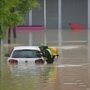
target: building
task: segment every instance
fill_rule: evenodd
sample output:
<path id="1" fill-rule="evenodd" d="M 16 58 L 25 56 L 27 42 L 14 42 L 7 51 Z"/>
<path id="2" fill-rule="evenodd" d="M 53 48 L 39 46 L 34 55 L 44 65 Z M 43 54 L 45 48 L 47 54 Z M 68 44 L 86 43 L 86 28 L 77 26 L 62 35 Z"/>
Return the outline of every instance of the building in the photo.
<path id="1" fill-rule="evenodd" d="M 43 43 L 43 42 L 50 45 L 60 45 L 64 42 L 85 42 L 85 44 L 88 40 L 88 32 L 87 28 L 90 28 L 90 0 L 38 0 L 39 4 L 40 2 L 40 7 L 32 10 L 27 13 L 25 17 L 25 24 L 28 25 L 40 25 L 44 26 L 45 30 L 45 33 L 32 33 L 32 35 L 29 35 L 29 39 L 33 39 L 31 40 L 28 40 L 28 36 L 26 33 L 26 36 L 25 35 L 25 33 L 22 32 L 22 35 L 21 33 L 17 35 L 20 38 L 16 40 L 18 41 L 16 42 L 23 42 L 22 38 L 21 37 L 27 37 L 25 38 L 24 38 L 27 43 L 26 44 L 29 42 L 33 42 L 32 46 L 33 45 L 37 45 L 39 43 Z M 85 26 L 86 29 L 83 31 L 79 33 L 74 33 L 70 31 L 70 28 L 69 23 L 73 23 L 72 22 L 80 24 Z M 46 36 L 43 35 L 47 34 L 46 35 Z"/>
<path id="2" fill-rule="evenodd" d="M 38 0 L 40 4 L 40 7 L 29 12 L 28 16 L 27 17 L 27 22 L 28 20 L 27 24 L 34 25 L 42 25 L 46 27 L 48 29 L 56 29 L 60 28 L 65 29 L 69 28 L 69 24 L 70 22 L 74 22 L 82 24 L 86 26 L 86 27 L 90 27 L 90 19 L 89 21 L 90 15 L 89 16 L 90 12 L 90 9 L 89 11 L 90 5 L 90 0 Z"/>

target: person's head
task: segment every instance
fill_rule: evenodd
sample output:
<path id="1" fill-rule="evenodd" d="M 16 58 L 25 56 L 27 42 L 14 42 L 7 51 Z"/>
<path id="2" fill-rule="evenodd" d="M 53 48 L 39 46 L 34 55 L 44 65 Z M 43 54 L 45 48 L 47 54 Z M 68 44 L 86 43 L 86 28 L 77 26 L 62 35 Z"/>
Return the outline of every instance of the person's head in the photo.
<path id="1" fill-rule="evenodd" d="M 48 49 L 47 48 L 49 47 L 47 46 L 42 45 L 40 46 L 39 47 L 41 51 Z"/>

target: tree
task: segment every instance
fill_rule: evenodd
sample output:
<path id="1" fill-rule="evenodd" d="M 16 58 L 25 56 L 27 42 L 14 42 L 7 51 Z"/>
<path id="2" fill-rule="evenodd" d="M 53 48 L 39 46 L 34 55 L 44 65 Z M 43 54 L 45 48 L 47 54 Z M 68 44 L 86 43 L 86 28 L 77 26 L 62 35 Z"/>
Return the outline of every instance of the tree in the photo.
<path id="1" fill-rule="evenodd" d="M 23 16 L 26 12 L 27 14 L 27 10 L 28 11 L 31 9 L 38 7 L 39 5 L 37 1 L 38 0 L 0 0 L 0 40 L 3 38 L 6 31 L 6 30 L 11 30 L 11 28 L 14 28 L 15 31 L 15 26 L 19 24 L 23 19 Z M 9 32 L 10 35 L 10 31 Z"/>

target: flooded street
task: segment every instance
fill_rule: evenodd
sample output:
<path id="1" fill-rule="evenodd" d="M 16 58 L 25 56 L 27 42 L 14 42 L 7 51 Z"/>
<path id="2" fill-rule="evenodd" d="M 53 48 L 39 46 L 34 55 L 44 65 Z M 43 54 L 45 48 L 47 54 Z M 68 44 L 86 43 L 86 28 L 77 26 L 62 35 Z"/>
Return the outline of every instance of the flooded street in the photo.
<path id="1" fill-rule="evenodd" d="M 80 46 L 82 47 L 78 47 L 71 49 L 65 49 L 65 46 L 62 50 L 62 56 L 55 61 L 55 64 L 49 65 L 30 65 L 30 63 L 21 63 L 17 65 L 13 65 L 7 64 L 6 60 L 4 60 L 2 61 L 1 74 L 1 90 L 34 90 L 66 90 L 90 90 L 90 89 L 88 89 L 89 85 L 89 79 L 88 66 L 89 66 L 86 55 L 87 55 L 86 53 L 87 47 L 86 49 L 85 45 Z"/>
<path id="2" fill-rule="evenodd" d="M 1 82 L 0 90 L 90 90 L 90 64 L 88 62 L 88 52 L 87 43 L 63 43 L 61 47 L 58 47 L 60 51 L 60 55 L 57 60 L 56 60 L 54 64 L 48 65 L 47 64 L 43 65 L 32 65 L 29 63 L 21 63 L 16 65 L 14 64 L 7 64 L 6 57 L 3 57 L 2 61 L 1 59 L 1 67 L 0 84 Z"/>

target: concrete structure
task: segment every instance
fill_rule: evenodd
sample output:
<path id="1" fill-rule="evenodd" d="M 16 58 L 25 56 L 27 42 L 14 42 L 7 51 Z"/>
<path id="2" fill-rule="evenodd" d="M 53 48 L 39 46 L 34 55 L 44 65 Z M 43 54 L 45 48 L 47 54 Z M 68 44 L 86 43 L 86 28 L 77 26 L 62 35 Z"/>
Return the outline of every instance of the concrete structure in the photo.
<path id="1" fill-rule="evenodd" d="M 19 39 L 15 40 L 18 42 L 23 42 L 22 39 L 22 38 L 20 40 L 20 36 L 21 38 L 22 36 L 25 37 L 25 41 L 27 42 L 26 45 L 28 42 L 28 40 L 31 43 L 32 42 L 36 44 L 38 43 L 36 42 L 41 43 L 43 43 L 43 41 L 48 43 L 48 41 L 50 45 L 53 43 L 55 43 L 55 45 L 59 45 L 61 46 L 63 42 L 87 42 L 88 40 L 88 32 L 87 28 L 90 28 L 90 9 L 89 11 L 90 5 L 90 0 L 38 0 L 40 4 L 40 7 L 36 9 L 34 9 L 28 13 L 26 14 L 25 19 L 25 23 L 23 24 L 30 25 L 40 25 L 44 26 L 45 30 L 44 31 L 46 32 L 42 32 L 37 34 L 38 33 L 33 33 L 30 35 L 29 36 L 30 40 L 29 40 L 28 39 L 28 35 L 24 33 L 24 36 L 23 33 L 23 32 L 17 35 L 19 38 Z M 70 22 L 73 22 L 81 24 L 85 26 L 86 28 L 87 29 L 79 33 L 78 32 L 76 33 L 71 32 L 69 25 Z M 41 35 L 42 37 L 39 36 Z M 31 40 L 32 39 L 34 40 Z"/>
<path id="2" fill-rule="evenodd" d="M 80 34 L 81 33 L 74 34 L 71 32 L 67 32 L 70 31 L 69 23 L 72 22 L 78 23 L 84 25 L 86 29 L 89 27 L 90 27 L 90 17 L 89 13 L 90 15 L 90 9 L 89 11 L 90 5 L 90 0 L 38 0 L 40 4 L 40 7 L 36 9 L 34 9 L 28 13 L 26 17 L 26 22 L 27 20 L 26 24 L 33 25 L 43 25 L 45 28 L 45 30 L 53 30 L 57 32 L 58 32 L 59 35 L 58 35 L 60 40 L 58 41 L 74 41 L 72 40 L 79 41 L 87 41 L 87 30 L 86 30 Z M 71 38 L 68 38 L 69 37 Z M 61 46 L 61 43 L 60 44 Z"/>
<path id="3" fill-rule="evenodd" d="M 41 25 L 45 26 L 48 29 L 56 29 L 60 28 L 65 29 L 69 28 L 69 25 L 67 25 L 71 22 L 74 22 L 82 24 L 86 26 L 86 27 L 89 26 L 90 28 L 89 22 L 90 24 L 90 21 L 87 20 L 90 18 L 90 15 L 88 15 L 90 12 L 89 10 L 88 10 L 90 6 L 89 7 L 90 0 L 38 0 L 40 4 L 40 7 L 37 9 L 33 9 L 35 10 L 30 11 L 27 17 L 27 24 L 38 25 L 38 24 Z"/>

